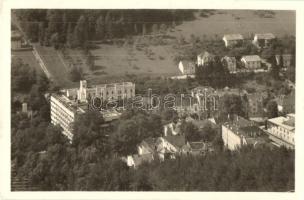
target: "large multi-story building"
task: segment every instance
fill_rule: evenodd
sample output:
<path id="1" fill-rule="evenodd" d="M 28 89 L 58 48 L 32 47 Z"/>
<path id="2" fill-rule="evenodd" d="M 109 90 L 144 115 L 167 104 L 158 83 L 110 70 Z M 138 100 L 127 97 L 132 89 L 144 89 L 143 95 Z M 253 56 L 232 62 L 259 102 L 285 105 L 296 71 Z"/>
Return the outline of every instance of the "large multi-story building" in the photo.
<path id="1" fill-rule="evenodd" d="M 73 136 L 72 131 L 72 123 L 74 122 L 75 118 L 78 113 L 83 113 L 86 111 L 80 107 L 75 101 L 71 100 L 67 97 L 65 95 L 61 95 L 53 94 L 50 99 L 51 111 L 51 123 L 55 125 L 60 125 L 60 126 L 63 130 L 63 134 L 67 136 L 71 141 Z"/>
<path id="2" fill-rule="evenodd" d="M 265 144 L 266 144 L 270 141 L 267 135 L 263 133 L 263 131 L 259 128 L 252 122 L 245 119 L 239 116 L 235 116 L 232 120 L 223 124 L 222 125 L 222 137 L 224 144 L 225 147 L 230 150 L 236 150 L 243 147 L 244 146 L 250 144 L 254 146 L 254 147 L 258 145 Z"/>
<path id="3" fill-rule="evenodd" d="M 272 140 L 273 140 L 278 144 L 284 146 L 288 148 L 294 148 L 295 142 L 294 138 L 295 132 L 295 114 L 291 113 L 292 114 L 287 114 L 285 118 L 282 116 L 270 119 L 267 120 L 267 131 L 270 135 Z"/>
<path id="4" fill-rule="evenodd" d="M 108 84 L 104 84 L 88 86 L 87 81 L 85 80 L 81 80 L 79 89 L 70 89 L 69 91 L 69 95 L 72 94 L 77 95 L 77 99 L 81 102 L 87 102 L 89 98 L 99 97 L 102 101 L 118 100 L 127 99 L 131 98 L 135 96 L 135 84 L 130 82 L 114 83 Z"/>
<path id="5" fill-rule="evenodd" d="M 234 95 L 238 96 L 242 99 L 244 98 L 246 93 L 248 93 L 244 90 L 236 89 L 231 89 L 227 87 L 226 87 L 222 89 L 216 90 L 211 87 L 205 86 L 207 87 L 201 86 L 195 88 L 191 90 L 191 97 L 195 100 L 193 106 L 195 113 L 209 118 L 210 117 L 217 117 L 220 113 L 221 106 L 223 103 L 224 97 L 227 95 Z"/>
<path id="6" fill-rule="evenodd" d="M 89 109 L 91 102 L 88 101 L 90 98 L 99 97 L 102 101 L 111 100 L 129 99 L 135 96 L 135 84 L 128 82 L 109 84 L 99 85 L 88 87 L 86 81 L 82 80 L 80 83 L 80 88 L 75 88 L 62 90 L 63 94 L 52 94 L 50 99 L 51 109 L 51 122 L 55 125 L 60 125 L 63 130 L 63 134 L 67 136 L 71 141 L 73 136 L 72 131 L 72 125 L 75 119 L 78 114 L 85 113 Z M 100 113 L 104 118 L 105 122 L 108 122 L 118 118 L 121 115 L 115 110 L 102 110 L 100 106 Z"/>

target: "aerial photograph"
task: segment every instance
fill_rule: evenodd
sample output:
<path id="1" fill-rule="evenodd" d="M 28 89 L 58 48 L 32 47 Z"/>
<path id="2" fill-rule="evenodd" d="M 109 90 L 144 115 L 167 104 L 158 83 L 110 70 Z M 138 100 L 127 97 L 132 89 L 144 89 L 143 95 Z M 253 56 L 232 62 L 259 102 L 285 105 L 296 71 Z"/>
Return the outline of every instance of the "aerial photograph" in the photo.
<path id="1" fill-rule="evenodd" d="M 10 169 L 11 191 L 140 191 L 179 192 L 184 191 L 213 192 L 295 192 L 295 118 L 296 34 L 296 10 L 172 9 L 11 9 L 10 33 L 11 47 L 11 98 Z"/>

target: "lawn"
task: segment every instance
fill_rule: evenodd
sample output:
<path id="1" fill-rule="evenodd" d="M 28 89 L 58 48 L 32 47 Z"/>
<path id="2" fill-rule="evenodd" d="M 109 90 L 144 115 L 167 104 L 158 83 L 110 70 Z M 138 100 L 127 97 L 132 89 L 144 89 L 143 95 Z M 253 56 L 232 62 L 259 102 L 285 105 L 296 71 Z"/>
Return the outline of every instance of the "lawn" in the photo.
<path id="1" fill-rule="evenodd" d="M 163 45 L 144 47 L 143 48 L 123 47 L 120 48 L 116 46 L 110 45 L 99 45 L 99 48 L 91 51 L 95 58 L 96 59 L 95 64 L 98 70 L 94 73 L 98 75 L 97 71 L 105 73 L 101 76 L 113 75 L 117 75 L 119 76 L 127 74 L 131 74 L 160 75 L 168 76 L 169 75 L 176 75 L 178 72 L 177 65 L 175 65 L 172 58 L 173 54 L 170 46 Z"/>
<path id="2" fill-rule="evenodd" d="M 273 11 L 274 15 L 268 18 L 262 17 L 258 15 L 252 10 L 243 10 L 239 11 L 235 10 L 218 10 L 215 14 L 208 17 L 202 17 L 197 13 L 197 19 L 192 21 L 181 23 L 183 24 L 176 26 L 175 32 L 169 33 L 172 35 L 178 37 L 181 35 L 188 39 L 191 34 L 201 37 L 214 38 L 217 36 L 222 38 L 224 34 L 236 33 L 240 33 L 244 35 L 244 37 L 248 37 L 252 34 L 257 33 L 265 33 L 270 32 L 274 34 L 279 37 L 281 37 L 287 34 L 295 35 L 295 12 L 289 11 Z"/>
<path id="3" fill-rule="evenodd" d="M 69 80 L 69 63 L 71 62 L 82 68 L 85 78 L 91 83 L 104 83 L 125 80 L 126 75 L 131 74 L 142 76 L 146 75 L 151 76 L 171 76 L 180 75 L 177 65 L 174 61 L 174 57 L 186 47 L 176 45 L 178 40 L 181 35 L 188 41 L 191 34 L 195 35 L 203 39 L 214 38 L 221 39 L 224 34 L 235 33 L 242 33 L 246 38 L 255 33 L 271 32 L 280 37 L 286 34 L 295 34 L 295 12 L 281 11 L 280 12 L 274 11 L 270 17 L 262 17 L 253 11 L 219 10 L 208 16 L 203 17 L 198 13 L 196 14 L 197 18 L 195 20 L 185 22 L 175 27 L 174 29 L 167 32 L 167 38 L 161 38 L 159 43 L 157 37 L 153 38 L 138 36 L 134 36 L 130 43 L 106 44 L 98 42 L 94 42 L 94 48 L 90 50 L 95 59 L 95 70 L 89 69 L 87 65 L 82 51 L 77 49 L 70 49 L 66 51 L 68 56 L 62 56 L 51 47 L 41 47 L 37 45 L 36 47 L 45 63 L 58 84 L 63 87 L 78 86 L 78 83 L 74 83 Z"/>

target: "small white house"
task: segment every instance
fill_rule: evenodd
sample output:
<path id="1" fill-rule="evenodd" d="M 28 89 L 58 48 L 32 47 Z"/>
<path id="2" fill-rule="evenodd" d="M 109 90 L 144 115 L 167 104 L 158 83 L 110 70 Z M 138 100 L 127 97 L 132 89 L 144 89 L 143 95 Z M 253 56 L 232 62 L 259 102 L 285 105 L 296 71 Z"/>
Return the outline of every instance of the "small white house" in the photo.
<path id="1" fill-rule="evenodd" d="M 259 48 L 266 48 L 270 46 L 272 42 L 275 38 L 275 36 L 271 33 L 264 33 L 260 34 L 255 34 L 253 41 L 253 44 L 257 46 Z"/>
<path id="2" fill-rule="evenodd" d="M 249 70 L 253 70 L 260 69 L 261 67 L 261 58 L 257 55 L 246 55 L 248 56 L 243 56 L 241 59 L 241 61 L 244 65 L 245 68 Z"/>
<path id="3" fill-rule="evenodd" d="M 206 51 L 202 53 L 197 56 L 197 65 L 200 66 L 204 66 L 205 64 L 209 64 L 208 63 L 213 61 L 214 59 L 214 55 Z"/>
<path id="4" fill-rule="evenodd" d="M 178 67 L 180 71 L 183 75 L 191 75 L 195 74 L 195 66 L 193 62 L 185 60 L 181 60 L 183 61 L 180 61 Z"/>
<path id="5" fill-rule="evenodd" d="M 225 44 L 226 47 L 233 47 L 242 45 L 244 40 L 243 36 L 240 34 L 227 34 L 223 36 L 223 40 Z"/>

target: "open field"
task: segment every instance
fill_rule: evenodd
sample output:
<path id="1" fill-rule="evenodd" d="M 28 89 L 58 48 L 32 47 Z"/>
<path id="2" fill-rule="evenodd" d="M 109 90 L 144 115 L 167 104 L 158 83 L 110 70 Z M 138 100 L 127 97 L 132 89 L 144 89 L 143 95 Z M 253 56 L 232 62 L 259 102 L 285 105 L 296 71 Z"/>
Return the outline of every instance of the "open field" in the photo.
<path id="1" fill-rule="evenodd" d="M 96 59 L 95 64 L 98 69 L 95 73 L 104 72 L 103 76 L 112 75 L 138 74 L 153 75 L 162 75 L 166 76 L 171 75 L 176 75 L 178 72 L 177 66 L 173 62 L 173 53 L 170 46 L 159 46 L 151 46 L 140 49 L 129 47 L 125 47 L 119 48 L 115 46 L 109 45 L 99 45 L 99 48 L 91 51 L 95 58 Z"/>
<path id="2" fill-rule="evenodd" d="M 172 31 L 167 33 L 174 38 L 178 38 L 182 35 L 188 40 L 191 34 L 199 37 L 202 39 L 218 37 L 219 40 L 223 35 L 229 33 L 240 33 L 249 38 L 252 34 L 257 33 L 271 32 L 280 38 L 286 34 L 295 35 L 295 23 L 290 23 L 291 21 L 295 21 L 295 13 L 286 11 L 272 12 L 270 16 L 266 17 L 262 17 L 254 11 L 247 10 L 245 11 L 238 11 L 232 10 L 230 11 L 217 11 L 208 17 L 201 17 L 199 13 L 196 14 L 197 19 L 193 21 L 187 21 L 178 26 Z M 135 42 L 134 47 L 130 47 L 102 44 L 97 45 L 98 48 L 91 51 L 95 58 L 95 63 L 99 69 L 88 77 L 90 79 L 99 79 L 97 78 L 107 79 L 107 77 L 123 76 L 125 74 L 156 75 L 171 76 L 180 74 L 179 73 L 177 66 L 173 61 L 174 55 L 182 49 L 174 49 L 173 46 L 176 40 L 172 40 L 164 45 L 148 45 L 142 48 L 137 48 L 142 45 L 142 41 Z M 136 38 L 141 38 L 140 36 Z"/>
<path id="3" fill-rule="evenodd" d="M 162 43 L 153 42 L 154 38 L 139 36 L 133 36 L 132 42 L 121 44 L 107 44 L 94 42 L 94 48 L 90 50 L 95 59 L 95 70 L 90 70 L 86 63 L 86 59 L 82 51 L 77 49 L 67 49 L 67 57 L 62 55 L 52 47 L 43 47 L 35 45 L 47 67 L 49 71 L 55 79 L 56 83 L 63 87 L 68 87 L 77 86 L 79 83 L 74 83 L 69 80 L 69 62 L 82 68 L 85 79 L 92 83 L 103 83 L 124 80 L 127 74 L 155 76 L 172 76 L 181 75 L 174 60 L 174 56 L 183 51 L 183 47 L 176 48 L 177 42 L 181 35 L 188 41 L 191 34 L 204 39 L 221 39 L 224 34 L 235 33 L 241 33 L 247 38 L 256 33 L 272 32 L 279 37 L 289 34 L 295 35 L 295 12 L 282 11 L 278 12 L 272 11 L 266 16 L 251 10 L 235 11 L 237 10 L 218 10 L 201 17 L 199 11 L 196 15 L 196 19 L 192 21 L 187 21 L 177 26 L 172 30 L 167 32 L 168 38 L 162 38 Z"/>
<path id="4" fill-rule="evenodd" d="M 197 13 L 197 19 L 192 21 L 182 23 L 181 25 L 176 26 L 175 31 L 169 34 L 179 37 L 177 36 L 183 35 L 186 39 L 192 34 L 201 37 L 214 38 L 216 35 L 220 38 L 222 38 L 224 34 L 239 33 L 244 35 L 244 37 L 248 37 L 252 34 L 257 33 L 263 33 L 270 32 L 274 34 L 279 37 L 281 37 L 287 34 L 295 35 L 295 12 L 285 11 L 273 11 L 274 14 L 268 17 L 262 17 L 253 10 L 217 10 L 213 15 L 209 15 L 209 17 L 202 17 Z"/>

